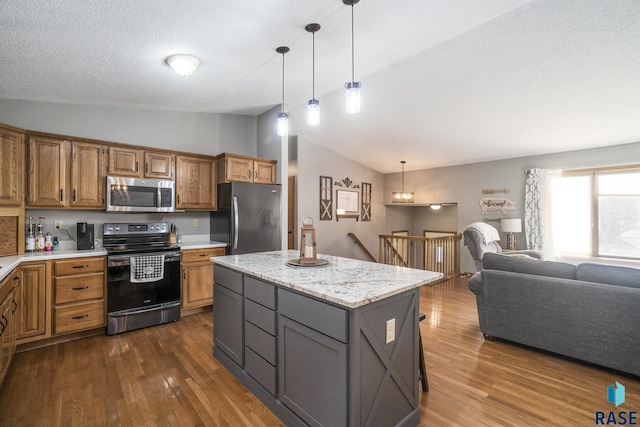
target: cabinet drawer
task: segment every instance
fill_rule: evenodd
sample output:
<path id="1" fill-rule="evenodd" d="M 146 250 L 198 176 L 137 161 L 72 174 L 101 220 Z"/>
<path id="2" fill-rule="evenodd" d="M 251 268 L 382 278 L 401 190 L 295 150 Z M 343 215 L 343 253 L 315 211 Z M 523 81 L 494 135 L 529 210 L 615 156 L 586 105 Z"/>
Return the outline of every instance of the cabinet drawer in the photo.
<path id="1" fill-rule="evenodd" d="M 200 262 L 205 261 L 209 262 L 211 257 L 221 256 L 225 255 L 225 248 L 204 248 L 202 249 L 195 249 L 183 250 L 181 256 L 181 260 L 183 263 Z"/>
<path id="2" fill-rule="evenodd" d="M 239 294 L 243 294 L 243 278 L 241 273 L 237 272 L 221 266 L 217 265 L 214 267 L 215 283 L 235 292 Z"/>
<path id="3" fill-rule="evenodd" d="M 249 348 L 246 348 L 245 355 L 245 370 L 250 375 L 259 383 L 273 395 L 275 396 L 277 392 L 276 384 L 277 372 L 277 368 L 271 365 L 257 354 Z"/>
<path id="4" fill-rule="evenodd" d="M 84 274 L 98 272 L 105 272 L 104 258 L 100 257 L 101 258 L 77 258 L 72 260 L 56 261 L 54 263 L 54 275 L 58 276 L 69 275 Z"/>
<path id="5" fill-rule="evenodd" d="M 279 311 L 280 314 L 298 322 L 326 335 L 344 343 L 348 343 L 348 318 L 347 311 L 343 309 L 283 289 L 279 289 L 278 293 Z"/>
<path id="6" fill-rule="evenodd" d="M 59 307 L 54 307 L 54 335 L 62 334 L 96 327 L 105 326 L 105 311 L 104 300 L 94 301 L 84 303 L 76 304 Z"/>
<path id="7" fill-rule="evenodd" d="M 54 304 L 59 304 L 99 298 L 104 298 L 104 273 L 96 273 L 87 275 L 77 276 L 58 277 L 54 278 L 55 299 Z"/>
<path id="8" fill-rule="evenodd" d="M 273 310 L 277 309 L 276 300 L 276 292 L 277 288 L 273 285 L 246 275 L 244 279 L 245 292 L 245 296 L 249 299 Z"/>
<path id="9" fill-rule="evenodd" d="M 250 348 L 272 365 L 277 366 L 276 347 L 276 338 L 246 320 L 245 325 L 245 345 Z"/>
<path id="10" fill-rule="evenodd" d="M 245 299 L 245 319 L 272 335 L 275 336 L 277 331 L 276 320 L 276 313 L 273 311 L 252 301 Z"/>

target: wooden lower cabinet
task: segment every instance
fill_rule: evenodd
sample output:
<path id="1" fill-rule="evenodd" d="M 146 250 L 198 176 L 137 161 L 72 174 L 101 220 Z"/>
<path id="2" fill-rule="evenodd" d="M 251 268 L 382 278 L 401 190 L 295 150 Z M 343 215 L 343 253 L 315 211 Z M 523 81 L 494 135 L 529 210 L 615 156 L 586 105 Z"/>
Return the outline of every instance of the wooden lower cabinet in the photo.
<path id="1" fill-rule="evenodd" d="M 181 257 L 182 276 L 181 283 L 182 295 L 181 300 L 183 309 L 195 308 L 213 305 L 214 264 L 209 259 L 213 257 L 225 255 L 225 248 L 207 248 L 205 249 L 200 249 L 182 250 Z"/>
<path id="2" fill-rule="evenodd" d="M 3 319 L 0 323 L 0 385 L 8 370 L 16 348 L 17 315 L 17 301 L 20 283 L 19 275 L 15 271 L 0 282 L 0 319 Z"/>
<path id="3" fill-rule="evenodd" d="M 51 335 L 51 329 L 48 318 L 47 271 L 50 265 L 49 261 L 42 261 L 40 262 L 30 262 L 21 264 L 17 269 L 21 282 L 19 293 L 17 336 L 20 344 L 50 337 Z"/>
<path id="4" fill-rule="evenodd" d="M 105 301 L 106 279 L 106 257 L 87 257 L 62 260 L 53 262 L 53 334 L 58 335 L 106 326 L 106 305 Z"/>

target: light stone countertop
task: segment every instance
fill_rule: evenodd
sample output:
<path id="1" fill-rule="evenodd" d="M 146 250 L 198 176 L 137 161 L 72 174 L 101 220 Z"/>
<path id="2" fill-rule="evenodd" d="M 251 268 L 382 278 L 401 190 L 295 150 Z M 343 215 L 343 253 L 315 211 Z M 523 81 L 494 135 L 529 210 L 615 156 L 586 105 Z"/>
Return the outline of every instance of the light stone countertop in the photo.
<path id="1" fill-rule="evenodd" d="M 107 255 L 107 251 L 101 247 L 93 250 L 83 250 L 79 251 L 75 249 L 61 249 L 49 251 L 33 252 L 27 253 L 20 255 L 16 255 L 0 257 L 0 280 L 7 276 L 10 272 L 22 262 L 35 261 L 40 261 L 52 259 L 58 259 L 95 256 L 103 256 Z"/>
<path id="2" fill-rule="evenodd" d="M 399 294 L 442 278 L 443 273 L 399 267 L 371 262 L 319 254 L 318 259 L 328 260 L 330 265 L 314 267 L 296 267 L 288 265 L 287 260 L 299 258 L 299 252 L 294 250 L 277 251 L 210 258 L 215 264 L 227 267 L 329 302 L 348 308 L 357 308 L 388 297 Z"/>

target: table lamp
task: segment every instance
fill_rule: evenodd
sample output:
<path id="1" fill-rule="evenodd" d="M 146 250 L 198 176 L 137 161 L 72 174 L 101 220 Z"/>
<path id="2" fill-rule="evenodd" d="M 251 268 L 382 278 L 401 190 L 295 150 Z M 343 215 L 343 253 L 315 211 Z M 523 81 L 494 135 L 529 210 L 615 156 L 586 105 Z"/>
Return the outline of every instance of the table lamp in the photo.
<path id="1" fill-rule="evenodd" d="M 518 233 L 522 232 L 522 220 L 519 218 L 512 219 L 510 218 L 505 218 L 501 220 L 501 231 L 508 233 L 507 238 L 507 250 L 515 250 L 516 246 L 516 239 L 514 233 Z"/>

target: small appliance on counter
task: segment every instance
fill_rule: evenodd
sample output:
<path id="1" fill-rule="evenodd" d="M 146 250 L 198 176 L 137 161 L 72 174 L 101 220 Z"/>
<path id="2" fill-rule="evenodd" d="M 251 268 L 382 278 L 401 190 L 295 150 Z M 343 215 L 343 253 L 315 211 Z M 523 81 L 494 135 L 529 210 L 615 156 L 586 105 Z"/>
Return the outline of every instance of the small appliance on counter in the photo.
<path id="1" fill-rule="evenodd" d="M 78 222 L 77 225 L 77 250 L 94 250 L 94 241 L 95 237 L 94 228 L 94 224 L 89 224 L 85 222 Z"/>

